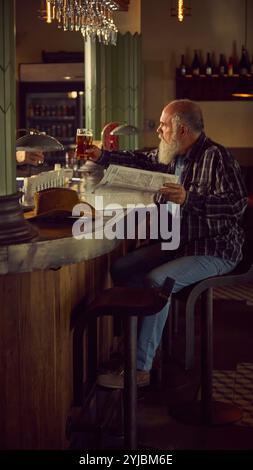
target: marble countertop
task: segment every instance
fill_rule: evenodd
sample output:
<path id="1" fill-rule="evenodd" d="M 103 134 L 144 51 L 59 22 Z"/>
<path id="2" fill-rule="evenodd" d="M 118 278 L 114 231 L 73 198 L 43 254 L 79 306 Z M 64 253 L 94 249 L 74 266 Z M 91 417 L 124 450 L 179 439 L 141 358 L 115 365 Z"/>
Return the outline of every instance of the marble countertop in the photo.
<path id="1" fill-rule="evenodd" d="M 39 270 L 56 269 L 63 265 L 79 263 L 79 262 L 95 258 L 110 252 L 121 242 L 117 239 L 110 240 L 105 237 L 103 231 L 104 223 L 95 235 L 94 231 L 90 233 L 90 239 L 84 238 L 78 240 L 72 236 L 72 224 L 57 224 L 41 222 L 32 223 L 38 231 L 38 237 L 33 241 L 14 245 L 0 246 L 0 274 L 28 272 Z M 97 233 L 100 232 L 100 237 Z"/>

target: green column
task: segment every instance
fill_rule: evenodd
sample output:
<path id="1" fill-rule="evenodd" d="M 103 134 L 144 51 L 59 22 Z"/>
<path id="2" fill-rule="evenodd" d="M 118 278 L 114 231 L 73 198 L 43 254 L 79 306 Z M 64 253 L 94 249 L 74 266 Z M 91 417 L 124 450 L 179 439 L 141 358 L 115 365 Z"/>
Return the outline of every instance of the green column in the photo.
<path id="1" fill-rule="evenodd" d="M 16 120 L 16 91 L 15 68 L 15 0 L 0 0 L 0 196 L 8 195 L 16 192 L 16 180 L 15 136 Z"/>
<path id="2" fill-rule="evenodd" d="M 89 39 L 85 42 L 84 50 L 85 64 L 85 124 L 87 128 L 93 129 L 94 135 L 94 139 L 101 139 L 101 123 L 100 108 L 99 79 L 100 72 L 99 67 L 99 62 L 98 58 L 99 54 L 99 50 L 96 42 L 94 42 Z"/>
<path id="3" fill-rule="evenodd" d="M 117 46 L 103 45 L 88 40 L 85 44 L 85 110 L 86 126 L 93 128 L 95 139 L 100 139 L 101 132 L 105 124 L 112 121 L 121 123 L 125 122 L 142 129 L 142 108 L 143 104 L 142 95 L 142 68 L 141 45 L 141 36 L 137 33 L 133 35 L 127 33 L 123 35 L 118 33 Z M 120 137 L 120 148 L 132 149 L 139 148 L 141 134 L 129 137 Z"/>

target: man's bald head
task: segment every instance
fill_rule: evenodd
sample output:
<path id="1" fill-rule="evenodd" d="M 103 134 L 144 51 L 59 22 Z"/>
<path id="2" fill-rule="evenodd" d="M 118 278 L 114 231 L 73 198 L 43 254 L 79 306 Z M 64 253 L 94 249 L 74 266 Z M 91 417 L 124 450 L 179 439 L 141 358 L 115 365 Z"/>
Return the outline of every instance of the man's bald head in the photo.
<path id="1" fill-rule="evenodd" d="M 176 154 L 183 154 L 187 152 L 199 137 L 204 128 L 202 112 L 198 105 L 189 100 L 176 100 L 168 104 L 163 110 L 160 119 L 160 124 L 157 130 L 157 132 L 161 141 L 159 148 L 159 161 L 164 164 L 168 164 Z"/>
<path id="2" fill-rule="evenodd" d="M 169 103 L 164 109 L 165 115 L 169 114 L 173 121 L 174 120 L 178 121 L 179 124 L 184 124 L 188 127 L 195 133 L 199 133 L 203 131 L 204 127 L 203 117 L 202 112 L 199 106 L 195 103 L 191 101 L 186 99 L 181 100 L 176 100 Z"/>

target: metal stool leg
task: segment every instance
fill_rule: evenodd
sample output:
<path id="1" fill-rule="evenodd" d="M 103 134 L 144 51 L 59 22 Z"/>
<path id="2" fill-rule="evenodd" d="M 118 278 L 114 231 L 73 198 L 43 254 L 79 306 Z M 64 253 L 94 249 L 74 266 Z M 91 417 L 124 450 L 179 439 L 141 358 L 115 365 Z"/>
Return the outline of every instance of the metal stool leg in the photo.
<path id="1" fill-rule="evenodd" d="M 190 300 L 186 302 L 186 314 L 185 337 L 185 370 L 190 370 L 194 368 L 194 352 L 195 332 L 195 317 L 194 319 L 195 311 L 195 303 Z"/>
<path id="2" fill-rule="evenodd" d="M 124 333 L 125 355 L 124 393 L 124 425 L 125 447 L 126 449 L 133 450 L 137 449 L 137 386 L 136 365 L 137 343 L 137 316 L 129 316 L 124 321 Z"/>
<path id="3" fill-rule="evenodd" d="M 214 289 L 210 288 L 202 294 L 201 325 L 201 410 L 202 420 L 204 424 L 211 423 L 212 417 L 212 384 L 213 362 L 213 299 L 212 297 Z"/>
<path id="4" fill-rule="evenodd" d="M 167 349 L 167 353 L 170 358 L 172 356 L 173 344 L 172 345 L 173 339 L 173 331 L 172 333 L 174 314 L 174 303 L 172 300 L 169 309 L 167 324 L 164 326 L 167 327 L 167 333 L 166 337 L 167 343 L 166 345 Z"/>
<path id="5" fill-rule="evenodd" d="M 222 402 L 212 401 L 212 387 L 213 365 L 213 289 L 211 287 L 202 293 L 201 333 L 201 405 L 200 420 L 202 424 L 219 425 L 231 423 L 239 421 L 242 416 L 241 410 L 234 405 Z"/>
<path id="6" fill-rule="evenodd" d="M 178 334 L 179 327 L 178 323 L 179 315 L 179 301 L 177 299 L 173 299 L 175 300 L 172 300 L 173 304 L 173 334 L 176 335 Z"/>
<path id="7" fill-rule="evenodd" d="M 171 412 L 173 417 L 186 424 L 195 425 L 221 425 L 235 422 L 240 420 L 242 415 L 241 411 L 234 405 L 221 402 L 212 402 L 212 383 L 213 361 L 213 311 L 212 288 L 209 288 L 202 293 L 201 329 L 201 401 L 191 403 L 181 406 Z M 194 328 L 194 322 L 191 317 L 194 312 L 194 305 L 192 305 L 190 310 L 186 311 L 189 315 L 189 326 Z"/>

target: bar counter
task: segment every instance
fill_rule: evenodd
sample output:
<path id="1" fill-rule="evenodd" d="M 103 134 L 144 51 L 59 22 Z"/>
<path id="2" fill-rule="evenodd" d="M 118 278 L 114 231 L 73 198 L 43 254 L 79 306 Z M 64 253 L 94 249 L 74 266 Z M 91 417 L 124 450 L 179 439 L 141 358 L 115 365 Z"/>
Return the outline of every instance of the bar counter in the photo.
<path id="1" fill-rule="evenodd" d="M 54 225 L 49 222 L 42 221 L 38 222 L 33 222 L 33 226 L 38 230 L 38 236 L 33 242 L 6 246 L 0 246 L 0 274 L 27 272 L 38 270 L 56 268 L 60 266 L 73 263 L 77 263 L 103 255 L 113 250 L 119 242 L 117 240 L 97 239 L 87 239 L 77 240 L 72 235 L 72 224 L 68 223 L 58 223 Z"/>
<path id="2" fill-rule="evenodd" d="M 0 325 L 1 330 L 0 341 L 0 374 L 1 380 L 0 419 L 0 449 L 64 449 L 69 446 L 65 436 L 66 420 L 71 413 L 72 397 L 72 341 L 71 320 L 74 308 L 83 298 L 90 299 L 102 288 L 110 285 L 109 270 L 112 258 L 121 254 L 125 246 L 117 240 L 73 240 L 70 226 L 63 227 L 37 224 L 39 238 L 35 241 L 24 244 L 5 246 L 0 247 L 0 300 L 1 304 Z M 99 360 L 108 358 L 112 342 L 112 333 L 111 320 L 106 318 L 100 323 L 99 332 L 100 343 Z"/>

